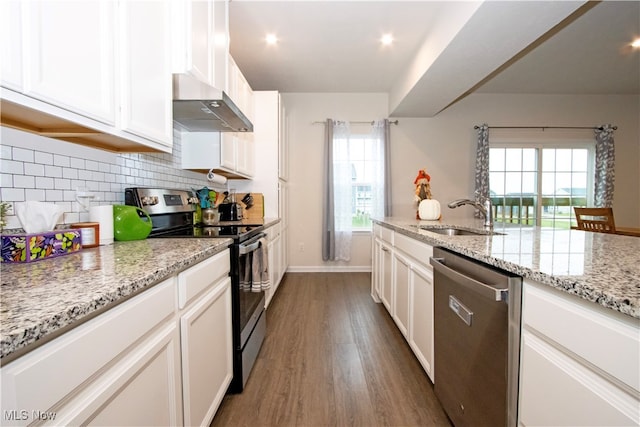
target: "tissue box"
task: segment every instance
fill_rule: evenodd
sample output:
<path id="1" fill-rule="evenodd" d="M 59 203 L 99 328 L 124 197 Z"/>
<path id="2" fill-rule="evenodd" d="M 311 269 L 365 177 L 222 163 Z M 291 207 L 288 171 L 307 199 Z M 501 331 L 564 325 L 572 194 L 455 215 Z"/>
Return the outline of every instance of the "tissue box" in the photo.
<path id="1" fill-rule="evenodd" d="M 79 229 L 65 229 L 47 232 L 31 234 L 24 234 L 2 235 L 1 240 L 2 244 L 0 261 L 5 262 L 30 262 L 65 255 L 79 251 L 82 248 L 81 243 L 81 235 Z"/>

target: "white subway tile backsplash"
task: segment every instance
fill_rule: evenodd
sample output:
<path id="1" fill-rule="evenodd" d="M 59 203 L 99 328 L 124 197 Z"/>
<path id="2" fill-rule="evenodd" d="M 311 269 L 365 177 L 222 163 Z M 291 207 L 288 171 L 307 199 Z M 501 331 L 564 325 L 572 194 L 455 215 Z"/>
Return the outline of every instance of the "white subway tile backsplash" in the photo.
<path id="1" fill-rule="evenodd" d="M 25 190 L 21 188 L 5 188 L 3 187 L 0 191 L 2 197 L 2 201 L 10 202 L 14 201 L 18 202 L 25 201 Z"/>
<path id="2" fill-rule="evenodd" d="M 12 174 L 8 174 L 2 173 L 0 176 L 0 187 L 2 188 L 9 187 L 13 187 L 13 176 Z"/>
<path id="3" fill-rule="evenodd" d="M 31 189 L 35 188 L 35 177 L 31 176 L 23 175 L 14 175 L 13 184 L 14 188 L 31 188 Z"/>
<path id="4" fill-rule="evenodd" d="M 49 153 L 39 151 L 35 151 L 35 162 L 38 163 L 42 164 L 49 165 L 53 164 L 53 155 Z"/>
<path id="5" fill-rule="evenodd" d="M 35 163 L 24 163 L 24 172 L 26 175 L 39 176 L 45 176 L 45 172 L 44 174 L 45 169 L 44 165 Z"/>
<path id="6" fill-rule="evenodd" d="M 78 171 L 77 169 L 67 168 L 63 168 L 63 177 L 69 179 L 78 179 Z"/>
<path id="7" fill-rule="evenodd" d="M 18 174 L 24 174 L 24 164 L 23 162 L 4 159 L 0 160 L 0 168 L 3 173 Z"/>
<path id="8" fill-rule="evenodd" d="M 0 144 L 0 159 L 11 159 L 12 157 L 12 147 L 10 146 Z"/>
<path id="9" fill-rule="evenodd" d="M 41 189 L 26 189 L 25 192 L 25 199 L 29 201 L 45 201 L 46 197 L 45 194 L 45 190 Z"/>
<path id="10" fill-rule="evenodd" d="M 34 160 L 34 151 L 17 147 L 13 147 L 12 159 L 16 161 L 29 162 L 33 162 Z"/>
<path id="11" fill-rule="evenodd" d="M 85 169 L 85 160 L 83 159 L 78 158 L 74 157 L 71 157 L 70 160 L 70 167 L 76 169 Z"/>
<path id="12" fill-rule="evenodd" d="M 173 155 L 162 153 L 112 153 L 34 135 L 2 127 L 2 144 L 0 148 L 1 186 L 0 199 L 10 203 L 28 200 L 38 200 L 55 203 L 63 206 L 65 214 L 61 222 L 68 223 L 88 220 L 88 215 L 75 200 L 76 188 L 83 187 L 95 195 L 94 203 L 105 204 L 124 203 L 124 188 L 131 186 L 183 188 L 200 188 L 207 183 L 205 175 L 180 169 L 180 140 L 176 142 Z M 16 228 L 21 227 L 15 215 L 8 215 L 7 220 L 7 228 Z"/>
<path id="13" fill-rule="evenodd" d="M 65 156 L 54 154 L 54 165 L 62 167 L 70 167 L 70 158 L 67 156 Z"/>
<path id="14" fill-rule="evenodd" d="M 63 190 L 67 189 L 71 189 L 71 181 L 68 179 L 58 178 L 54 178 L 54 188 L 57 189 Z"/>
<path id="15" fill-rule="evenodd" d="M 48 189 L 46 190 L 45 191 L 45 201 L 50 202 L 60 202 L 64 201 L 64 194 L 62 190 L 56 190 Z"/>
<path id="16" fill-rule="evenodd" d="M 48 189 L 53 189 L 54 187 L 54 179 L 49 177 L 36 177 L 36 186 L 37 188 Z"/>
<path id="17" fill-rule="evenodd" d="M 94 171 L 98 171 L 99 169 L 99 163 L 95 161 L 91 160 L 86 160 L 85 162 L 85 166 L 86 170 Z"/>
<path id="18" fill-rule="evenodd" d="M 62 178 L 63 174 L 62 173 L 62 167 L 57 166 L 45 165 L 45 175 L 49 177 L 56 178 Z"/>

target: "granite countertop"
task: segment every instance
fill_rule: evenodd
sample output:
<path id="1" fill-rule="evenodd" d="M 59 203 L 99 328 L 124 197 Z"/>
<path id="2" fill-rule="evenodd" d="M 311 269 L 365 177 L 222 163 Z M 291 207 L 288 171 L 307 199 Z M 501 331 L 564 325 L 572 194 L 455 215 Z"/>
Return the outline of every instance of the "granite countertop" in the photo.
<path id="1" fill-rule="evenodd" d="M 0 361 L 4 364 L 12 360 L 134 295 L 191 266 L 227 248 L 233 241 L 228 238 L 157 238 L 130 242 L 116 242 L 111 245 L 82 250 L 72 254 L 30 263 L 0 264 L 1 279 L 0 322 Z"/>
<path id="2" fill-rule="evenodd" d="M 419 225 L 431 225 L 444 228 L 450 226 L 475 230 L 482 229 L 482 220 L 426 221 L 390 217 L 382 219 L 374 219 L 374 222 L 434 246 L 440 246 L 502 269 L 553 287 L 640 320 L 640 238 L 636 237 L 562 229 L 546 228 L 513 224 L 496 224 L 494 232 L 502 234 L 479 236 L 446 236 L 420 229 Z"/>

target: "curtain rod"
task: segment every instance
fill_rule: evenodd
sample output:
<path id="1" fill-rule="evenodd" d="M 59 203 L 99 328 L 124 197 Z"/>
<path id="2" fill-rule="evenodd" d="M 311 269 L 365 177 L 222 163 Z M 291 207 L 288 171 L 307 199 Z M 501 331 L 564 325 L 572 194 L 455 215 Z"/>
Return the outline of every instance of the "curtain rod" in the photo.
<path id="1" fill-rule="evenodd" d="M 494 129 L 542 129 L 543 131 L 546 129 L 594 129 L 603 130 L 603 126 L 578 126 L 574 127 L 568 126 L 488 126 L 489 129 L 493 128 Z M 476 130 L 480 128 L 480 126 L 476 125 L 474 127 Z M 613 126 L 612 129 L 617 130 L 618 126 Z"/>
<path id="2" fill-rule="evenodd" d="M 348 123 L 357 124 L 372 124 L 376 121 L 351 121 Z M 311 123 L 313 124 L 326 124 L 326 120 L 324 121 L 315 121 Z M 399 123 L 398 119 L 393 121 L 389 121 L 390 124 L 393 124 L 398 125 Z"/>

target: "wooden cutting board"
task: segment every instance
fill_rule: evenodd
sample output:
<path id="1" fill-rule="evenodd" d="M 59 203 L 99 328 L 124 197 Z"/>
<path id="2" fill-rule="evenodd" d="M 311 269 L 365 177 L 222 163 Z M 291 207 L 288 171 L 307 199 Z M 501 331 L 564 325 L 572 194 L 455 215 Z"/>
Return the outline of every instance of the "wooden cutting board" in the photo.
<path id="1" fill-rule="evenodd" d="M 254 219 L 260 218 L 264 218 L 264 197 L 262 193 L 249 193 L 253 198 L 253 202 L 249 208 L 242 200 L 247 193 L 237 193 L 236 197 L 238 202 L 243 208 L 243 219 L 249 218 Z"/>

